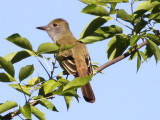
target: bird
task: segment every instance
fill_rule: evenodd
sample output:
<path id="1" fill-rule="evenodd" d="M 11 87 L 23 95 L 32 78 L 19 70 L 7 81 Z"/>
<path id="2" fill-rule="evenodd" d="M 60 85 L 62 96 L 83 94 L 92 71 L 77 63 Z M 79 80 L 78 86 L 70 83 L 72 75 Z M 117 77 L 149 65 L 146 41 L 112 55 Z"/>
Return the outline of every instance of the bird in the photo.
<path id="1" fill-rule="evenodd" d="M 82 42 L 78 40 L 75 38 L 70 30 L 69 25 L 67 21 L 61 18 L 57 18 L 50 22 L 48 25 L 44 26 L 37 27 L 37 29 L 43 30 L 46 31 L 53 41 L 54 43 L 58 43 L 61 47 L 67 44 L 69 45 L 73 45 L 73 47 L 60 53 L 59 55 L 61 58 L 61 60 L 59 62 L 63 69 L 67 71 L 70 74 L 75 76 L 76 77 L 84 77 L 89 75 L 93 75 L 93 68 L 91 62 L 91 61 L 86 45 Z M 95 102 L 95 96 L 91 86 L 90 82 L 85 85 L 81 87 L 82 94 L 86 102 L 93 103 Z M 57 56 L 56 58 L 58 58 Z"/>

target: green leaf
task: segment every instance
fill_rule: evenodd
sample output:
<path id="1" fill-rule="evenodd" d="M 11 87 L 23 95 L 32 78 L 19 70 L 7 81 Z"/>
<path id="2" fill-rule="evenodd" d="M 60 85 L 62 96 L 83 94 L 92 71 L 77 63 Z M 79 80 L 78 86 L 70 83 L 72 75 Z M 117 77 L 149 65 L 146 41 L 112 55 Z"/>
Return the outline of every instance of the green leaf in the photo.
<path id="1" fill-rule="evenodd" d="M 41 77 L 37 77 L 33 78 L 32 77 L 29 81 L 28 79 L 28 85 L 33 86 L 41 82 L 45 81 L 45 79 Z"/>
<path id="2" fill-rule="evenodd" d="M 133 35 L 130 40 L 130 46 L 133 47 L 136 43 L 138 41 L 139 37 L 138 35 Z"/>
<path id="3" fill-rule="evenodd" d="M 83 13 L 92 14 L 90 15 L 104 16 L 108 16 L 109 14 L 107 10 L 101 6 L 98 6 L 94 4 L 91 4 L 89 5 L 82 9 L 84 10 L 80 11 Z"/>
<path id="4" fill-rule="evenodd" d="M 137 73 L 139 69 L 141 64 L 141 57 L 138 53 L 137 58 Z"/>
<path id="5" fill-rule="evenodd" d="M 37 101 L 40 103 L 40 104 L 48 109 L 50 109 L 50 110 L 58 112 L 58 111 L 54 105 L 51 103 L 53 102 L 51 102 L 45 98 L 43 98 Z"/>
<path id="6" fill-rule="evenodd" d="M 151 2 L 158 1 L 160 0 L 150 0 Z"/>
<path id="7" fill-rule="evenodd" d="M 147 58 L 151 58 L 153 54 L 152 50 L 151 49 L 147 43 L 145 51 L 145 55 Z"/>
<path id="8" fill-rule="evenodd" d="M 103 6 L 107 6 L 108 5 L 104 2 L 103 2 L 100 0 L 96 1 L 98 0 L 78 0 L 80 1 L 87 4 L 94 4 Z"/>
<path id="9" fill-rule="evenodd" d="M 0 81 L 3 82 L 14 82 L 15 81 L 16 82 L 15 78 L 14 78 L 10 75 L 7 73 L 0 73 Z"/>
<path id="10" fill-rule="evenodd" d="M 153 19 L 158 23 L 160 23 L 160 15 L 159 15 L 155 18 Z"/>
<path id="11" fill-rule="evenodd" d="M 130 57 L 129 60 L 133 60 L 137 55 L 138 54 L 137 51 L 135 52 L 133 52 Z"/>
<path id="12" fill-rule="evenodd" d="M 149 17 L 149 20 L 151 20 L 157 17 L 160 13 L 159 10 L 160 12 L 160 4 L 158 5 L 156 5 L 153 9 Z"/>
<path id="13" fill-rule="evenodd" d="M 28 50 L 22 50 L 24 51 L 20 51 L 12 53 L 9 54 L 4 57 L 6 60 L 11 61 L 12 65 L 13 64 L 22 60 L 26 58 L 31 56 L 35 56 L 32 51 Z"/>
<path id="14" fill-rule="evenodd" d="M 43 89 L 45 94 L 52 92 L 59 84 L 59 83 L 54 80 L 49 80 L 44 83 L 43 84 Z"/>
<path id="15" fill-rule="evenodd" d="M 7 73 L 0 73 L 0 81 L 3 82 L 16 82 L 16 79 L 12 77 L 12 76 Z"/>
<path id="16" fill-rule="evenodd" d="M 65 102 L 66 102 L 67 110 L 70 108 L 71 102 L 72 100 L 73 102 L 73 97 L 68 96 L 64 96 Z"/>
<path id="17" fill-rule="evenodd" d="M 148 38 L 155 43 L 159 45 L 160 43 L 160 38 L 156 35 L 149 33 L 143 36 Z"/>
<path id="18" fill-rule="evenodd" d="M 54 53 L 58 51 L 59 49 L 59 47 L 55 44 L 51 43 L 47 42 L 49 43 L 44 43 L 39 46 L 37 52 L 38 54 L 45 53 Z"/>
<path id="19" fill-rule="evenodd" d="M 31 119 L 31 107 L 29 103 L 27 103 L 22 107 L 20 107 L 20 110 L 24 117 L 29 118 L 27 119 Z"/>
<path id="20" fill-rule="evenodd" d="M 138 33 L 148 24 L 148 22 L 142 19 L 135 25 L 135 26 L 133 31 L 137 34 Z"/>
<path id="21" fill-rule="evenodd" d="M 153 42 L 151 40 L 147 40 L 148 44 L 149 47 L 152 53 L 154 54 L 156 61 L 157 63 L 160 59 L 160 50 L 158 46 Z"/>
<path id="22" fill-rule="evenodd" d="M 70 81 L 66 79 L 62 78 L 58 79 L 58 82 L 64 85 L 68 84 Z"/>
<path id="23" fill-rule="evenodd" d="M 117 3 L 110 3 L 111 7 L 109 13 L 111 14 L 115 14 L 116 12 L 116 8 L 115 10 Z"/>
<path id="24" fill-rule="evenodd" d="M 70 82 L 69 80 L 65 79 L 60 76 L 57 76 L 57 81 L 59 84 L 58 89 L 52 92 L 53 95 L 62 95 L 63 87 Z"/>
<path id="25" fill-rule="evenodd" d="M 6 72 L 12 76 L 13 77 L 14 77 L 15 71 L 13 66 L 11 62 L 2 57 L 0 57 L 0 64 Z"/>
<path id="26" fill-rule="evenodd" d="M 153 8 L 157 5 L 160 4 L 160 2 L 156 1 L 155 2 L 147 1 L 143 1 L 145 2 L 141 2 L 136 9 L 134 13 L 135 15 L 136 13 L 136 17 L 140 17 L 141 16 L 146 12 Z"/>
<path id="27" fill-rule="evenodd" d="M 61 94 L 61 95 L 66 96 L 74 97 L 78 100 L 79 97 L 76 91 L 77 90 L 67 90 L 66 92 Z"/>
<path id="28" fill-rule="evenodd" d="M 123 10 L 117 10 L 117 18 L 119 18 L 123 20 L 131 23 L 133 21 L 133 17 L 127 13 L 127 12 L 122 9 Z"/>
<path id="29" fill-rule="evenodd" d="M 143 62 L 147 60 L 147 56 L 141 51 L 139 51 L 140 56 L 143 58 Z"/>
<path id="30" fill-rule="evenodd" d="M 35 116 L 40 120 L 46 120 L 45 115 L 44 113 L 35 107 L 33 106 L 31 106 L 31 110 L 33 115 Z"/>
<path id="31" fill-rule="evenodd" d="M 61 84 L 63 84 L 59 86 L 57 90 L 52 92 L 53 95 L 58 95 L 69 96 L 73 96 L 77 99 L 80 97 L 78 96 L 76 91 L 75 90 L 71 90 L 67 91 L 64 93 L 62 93 L 63 89 L 63 85 L 64 86 L 70 82 L 71 81 L 66 80 L 68 79 L 61 78 L 57 80 L 59 81 L 58 82 Z"/>
<path id="32" fill-rule="evenodd" d="M 129 45 L 129 40 L 127 36 L 123 34 L 119 34 L 119 35 L 114 36 L 110 41 L 108 44 L 107 52 L 108 54 L 108 59 L 111 60 L 123 54 L 123 53 L 127 48 Z"/>
<path id="33" fill-rule="evenodd" d="M 8 101 L 2 104 L 0 104 L 0 113 L 2 113 L 11 109 L 18 106 L 16 102 L 10 101 Z"/>
<path id="34" fill-rule="evenodd" d="M 86 37 L 91 34 L 101 26 L 109 20 L 112 19 L 111 17 L 107 16 L 105 17 L 97 17 L 90 22 L 82 32 L 81 31 L 80 38 L 78 39 L 82 39 Z"/>
<path id="35" fill-rule="evenodd" d="M 86 76 L 81 78 L 77 77 L 66 85 L 65 87 L 64 85 L 63 93 L 68 92 L 66 91 L 76 89 L 85 85 L 90 81 L 93 76 L 94 75 L 89 75 L 91 76 Z"/>
<path id="36" fill-rule="evenodd" d="M 5 119 L 4 119 L 0 114 L 0 120 L 7 120 Z"/>
<path id="37" fill-rule="evenodd" d="M 9 86 L 10 86 L 18 91 L 23 93 L 29 96 L 30 96 L 30 90 L 29 92 L 30 89 L 31 88 L 23 85 L 15 84 L 9 84 Z M 21 86 L 21 87 L 20 88 L 20 86 Z"/>
<path id="38" fill-rule="evenodd" d="M 112 35 L 107 33 L 105 34 L 100 34 L 94 33 L 88 36 L 83 39 L 80 39 L 80 41 L 81 41 L 85 44 L 89 44 L 100 41 L 107 39 L 111 37 L 112 37 Z"/>
<path id="39" fill-rule="evenodd" d="M 57 89 L 51 92 L 53 96 L 54 95 L 64 95 L 62 93 L 63 89 L 63 85 L 60 85 Z"/>
<path id="40" fill-rule="evenodd" d="M 79 0 L 82 2 L 88 4 L 94 4 L 99 5 L 106 6 L 106 3 L 115 3 L 128 2 L 128 0 Z"/>
<path id="41" fill-rule="evenodd" d="M 86 44 L 93 43 L 95 42 L 104 40 L 112 37 L 116 34 L 124 32 L 122 31 L 122 27 L 121 29 L 120 27 L 115 25 L 110 25 L 112 26 L 101 27 L 98 29 L 93 33 L 83 39 L 81 39 L 79 40 Z"/>
<path id="42" fill-rule="evenodd" d="M 61 52 L 62 52 L 66 50 L 68 50 L 74 47 L 76 45 L 63 44 L 62 46 L 61 44 L 60 51 Z"/>
<path id="43" fill-rule="evenodd" d="M 109 26 L 101 27 L 95 31 L 95 33 L 102 34 L 106 34 L 107 33 L 112 34 L 116 35 L 114 34 L 122 33 L 123 31 L 121 27 L 114 25 Z"/>
<path id="44" fill-rule="evenodd" d="M 29 41 L 25 38 L 22 37 L 17 33 L 12 35 L 7 38 L 6 39 L 11 42 L 20 47 L 30 50 L 32 50 L 32 46 Z"/>
<path id="45" fill-rule="evenodd" d="M 19 77 L 20 81 L 21 81 L 28 77 L 33 73 L 34 69 L 33 65 L 28 65 L 26 66 L 21 68 L 19 75 Z"/>

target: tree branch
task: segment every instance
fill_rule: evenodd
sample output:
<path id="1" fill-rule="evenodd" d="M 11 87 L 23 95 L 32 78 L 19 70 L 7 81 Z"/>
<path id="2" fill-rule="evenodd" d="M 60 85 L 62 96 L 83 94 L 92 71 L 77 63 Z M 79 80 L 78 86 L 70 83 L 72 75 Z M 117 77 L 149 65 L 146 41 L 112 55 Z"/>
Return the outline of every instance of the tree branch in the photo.
<path id="1" fill-rule="evenodd" d="M 104 64 L 97 69 L 96 73 L 97 73 L 108 67 L 117 62 L 118 62 L 123 59 L 127 57 L 137 50 L 137 49 L 133 48 L 135 49 L 130 50 L 132 51 L 127 52 L 120 56 Z M 10 113 L 9 113 L 2 117 L 6 120 L 10 120 L 15 116 L 20 114 L 20 110 L 19 109 L 14 111 Z M 142 42 L 144 43 L 139 44 L 139 48 L 138 49 L 139 49 L 146 45 L 147 43 L 147 41 Z M 38 104 L 38 101 L 34 101 L 29 104 L 32 106 L 34 106 Z M 52 93 L 47 93 L 49 94 L 45 95 L 45 97 L 49 97 L 49 99 L 51 95 L 52 97 Z"/>
<path id="2" fill-rule="evenodd" d="M 127 57 L 133 53 L 133 52 L 137 50 L 137 49 L 133 48 L 135 49 L 133 49 L 130 51 L 123 54 L 124 55 L 119 56 L 116 58 L 104 64 L 97 69 L 96 73 L 97 73 L 108 67 L 117 62 L 118 62 L 123 59 Z M 147 43 L 147 41 L 142 42 L 140 45 L 139 43 L 139 48 L 138 49 L 139 49 L 146 45 Z"/>
<path id="3" fill-rule="evenodd" d="M 16 110 L 3 116 L 4 119 L 6 120 L 10 120 L 14 117 L 20 114 L 21 113 L 19 108 L 18 110 Z M 32 106 L 35 106 L 40 103 L 36 100 L 32 102 L 30 102 L 31 107 Z M 51 98 L 50 96 L 54 95 L 52 93 L 48 93 L 48 94 L 44 96 L 48 99 Z M 52 98 L 53 98 L 54 97 L 52 97 Z"/>

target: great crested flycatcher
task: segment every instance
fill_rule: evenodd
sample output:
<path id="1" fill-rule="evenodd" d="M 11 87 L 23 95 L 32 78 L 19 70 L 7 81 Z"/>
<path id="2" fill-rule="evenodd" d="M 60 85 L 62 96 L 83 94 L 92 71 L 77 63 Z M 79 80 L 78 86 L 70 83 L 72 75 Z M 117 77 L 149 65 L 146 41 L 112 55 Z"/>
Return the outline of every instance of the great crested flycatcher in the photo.
<path id="1" fill-rule="evenodd" d="M 61 51 L 60 55 L 62 59 L 60 63 L 60 64 L 68 73 L 73 75 L 76 77 L 82 77 L 90 75 L 94 74 L 93 73 L 93 71 L 91 62 L 89 54 L 87 49 L 85 45 L 81 42 L 77 40 L 76 39 L 73 35 L 69 28 L 69 24 L 63 19 L 56 19 L 52 21 L 46 26 L 41 27 L 37 27 L 38 29 L 45 30 L 56 44 L 56 42 L 62 46 L 66 44 L 75 46 L 70 49 L 62 52 Z M 91 86 L 89 82 L 88 84 L 87 84 L 81 88 L 82 93 L 84 98 L 86 101 L 91 103 L 95 102 L 95 97 Z"/>

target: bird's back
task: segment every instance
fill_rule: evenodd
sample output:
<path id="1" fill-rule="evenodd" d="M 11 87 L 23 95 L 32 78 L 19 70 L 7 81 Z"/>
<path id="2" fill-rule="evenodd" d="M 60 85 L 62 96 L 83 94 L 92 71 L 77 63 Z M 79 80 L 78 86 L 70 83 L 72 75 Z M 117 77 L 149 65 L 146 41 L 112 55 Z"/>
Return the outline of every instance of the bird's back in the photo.
<path id="1" fill-rule="evenodd" d="M 68 50 L 63 51 L 60 55 L 62 58 L 61 64 L 64 69 L 70 74 L 74 75 L 76 77 L 83 77 L 94 74 L 93 73 L 93 71 L 90 58 L 88 51 L 86 47 L 82 42 L 78 41 L 73 37 L 69 36 L 65 36 L 65 38 L 63 38 L 57 41 L 60 45 L 61 43 L 61 47 L 66 44 L 73 45 L 73 48 L 72 48 Z M 83 95 L 86 101 L 93 103 L 95 101 L 95 97 L 92 89 L 90 83 L 87 84 L 81 88 L 82 92 Z M 65 41 L 65 39 L 67 39 L 70 38 L 70 41 Z"/>

